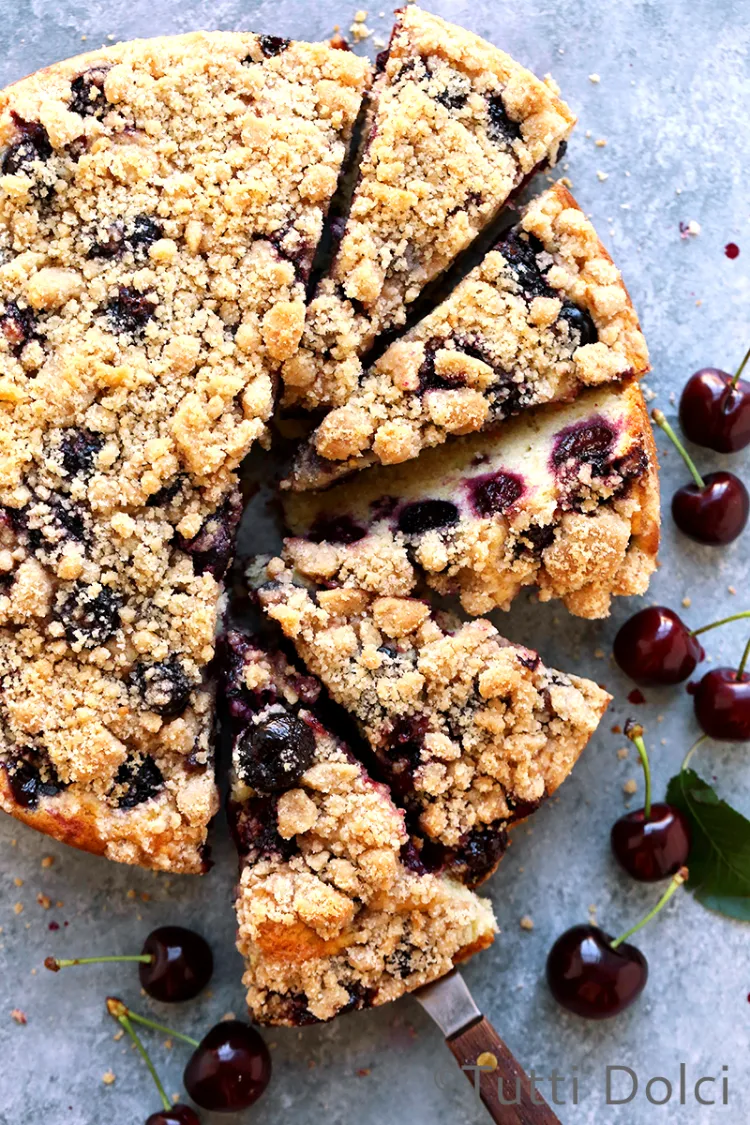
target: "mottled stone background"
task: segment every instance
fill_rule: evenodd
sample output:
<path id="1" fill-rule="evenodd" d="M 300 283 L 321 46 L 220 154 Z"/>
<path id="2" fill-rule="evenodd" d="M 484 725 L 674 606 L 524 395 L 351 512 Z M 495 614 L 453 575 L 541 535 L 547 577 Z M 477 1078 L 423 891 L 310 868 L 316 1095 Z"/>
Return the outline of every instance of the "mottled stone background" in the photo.
<path id="1" fill-rule="evenodd" d="M 750 340 L 750 205 L 746 169 L 750 145 L 750 6 L 737 0 L 632 0 L 504 2 L 500 0 L 432 0 L 432 9 L 485 35 L 541 74 L 551 71 L 580 118 L 564 170 L 626 276 L 650 343 L 654 370 L 647 382 L 668 415 L 686 376 L 705 363 L 733 368 Z M 749 929 L 702 911 L 687 895 L 679 896 L 639 940 L 651 963 L 649 988 L 635 1008 L 617 1020 L 597 1027 L 567 1016 L 553 1005 L 542 979 L 546 951 L 561 929 L 587 919 L 591 905 L 604 926 L 619 932 L 646 910 L 656 896 L 621 875 L 608 855 L 608 828 L 624 807 L 623 782 L 640 776 L 634 757 L 617 758 L 624 739 L 609 730 L 629 713 L 628 684 L 608 659 L 615 630 L 636 605 L 619 605 L 611 621 L 588 624 L 522 599 L 500 623 L 510 637 L 538 647 L 547 661 L 604 681 L 616 697 L 607 720 L 562 793 L 516 834 L 512 849 L 488 887 L 503 930 L 495 945 L 465 970 L 476 999 L 527 1067 L 580 1074 L 580 1104 L 558 1109 L 563 1122 L 627 1125 L 655 1122 L 738 1124 L 750 1118 Z M 147 1074 L 103 1011 L 107 991 L 146 1008 L 128 966 L 73 971 L 53 977 L 40 968 L 45 954 L 136 951 L 148 928 L 164 922 L 192 923 L 210 936 L 219 960 L 212 992 L 183 1010 L 157 1012 L 195 1034 L 226 1012 L 244 1008 L 231 902 L 235 860 L 221 824 L 216 828 L 215 868 L 205 880 L 158 876 L 77 854 L 3 818 L 0 822 L 0 1122 L 4 1125 L 91 1125 L 106 1121 L 141 1123 L 158 1104 Z M 276 1075 L 267 1096 L 241 1120 L 262 1125 L 406 1122 L 468 1125 L 485 1120 L 438 1034 L 416 1003 L 408 999 L 387 1010 L 351 1015 L 320 1029 L 269 1032 Z M 218 0 L 209 6 L 196 0 L 0 0 L 1 84 L 108 40 L 207 28 L 249 29 L 302 38 L 327 38 L 336 23 L 348 29 L 355 5 L 298 0 Z M 670 524 L 669 496 L 687 475 L 671 450 L 664 458 L 665 526 L 662 565 L 649 597 L 678 607 L 686 595 L 693 600 L 686 617 L 696 625 L 748 604 L 747 534 L 725 551 L 690 546 Z M 637 714 L 648 725 L 658 794 L 697 733 L 688 695 L 677 690 L 652 692 Z M 687 1063 L 689 1092 L 696 1078 L 729 1068 L 730 1105 L 711 1108 L 673 1101 L 660 1109 L 646 1102 L 642 1087 L 655 1074 L 677 1082 L 680 1062 Z M 748 748 L 710 746 L 701 752 L 699 768 L 749 813 Z M 605 1107 L 602 1084 L 607 1064 L 630 1065 L 642 1079 L 639 1094 L 628 1106 Z M 170 1090 L 179 1091 L 185 1050 L 163 1048 L 157 1037 L 153 1054 Z M 714 659 L 737 660 L 745 637 L 741 624 L 710 637 Z M 366 22 L 379 40 L 388 36 L 389 13 L 371 9 Z M 261 498 L 245 518 L 257 535 L 267 519 Z M 700 467 L 710 470 L 729 460 L 698 450 Z M 700 223 L 698 237 L 680 238 L 680 221 Z M 723 252 L 731 240 L 742 250 L 733 262 Z M 12 1021 L 12 1008 L 26 1012 L 26 1027 Z M 526 913 L 535 921 L 531 933 L 518 926 Z M 36 902 L 40 891 L 53 901 L 48 911 Z M 748 459 L 739 456 L 731 467 L 748 471 Z M 101 1079 L 108 1069 L 117 1077 L 109 1087 Z"/>

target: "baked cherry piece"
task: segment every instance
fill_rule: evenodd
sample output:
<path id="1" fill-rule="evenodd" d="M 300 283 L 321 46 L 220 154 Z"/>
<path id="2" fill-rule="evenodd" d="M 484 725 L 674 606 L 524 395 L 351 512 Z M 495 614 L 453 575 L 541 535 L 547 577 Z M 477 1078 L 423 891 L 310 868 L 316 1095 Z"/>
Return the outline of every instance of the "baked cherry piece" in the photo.
<path id="1" fill-rule="evenodd" d="M 672 506 L 673 519 L 682 532 L 699 542 L 709 545 L 725 545 L 735 540 L 745 528 L 750 512 L 750 497 L 743 482 L 731 472 L 721 471 L 701 477 L 687 452 L 660 410 L 654 410 L 651 417 L 668 435 L 680 453 L 693 477 L 693 483 L 683 486 L 673 495 Z"/>
<path id="2" fill-rule="evenodd" d="M 638 923 L 624 934 L 615 939 L 592 924 L 574 926 L 561 935 L 554 944 L 547 958 L 546 975 L 550 991 L 561 1006 L 586 1019 L 599 1020 L 613 1017 L 632 1005 L 643 990 L 648 980 L 648 964 L 646 958 L 635 946 L 628 944 L 627 939 L 639 930 L 660 911 L 689 875 L 684 867 L 677 873 L 655 907 Z"/>
<path id="3" fill-rule="evenodd" d="M 626 621 L 616 635 L 613 648 L 615 660 L 621 669 L 637 683 L 645 685 L 672 685 L 688 679 L 705 655 L 701 644 L 676 613 L 667 607 L 655 606 L 641 610 Z"/>
<path id="4" fill-rule="evenodd" d="M 651 804 L 651 773 L 641 725 L 629 719 L 625 726 L 625 734 L 636 746 L 643 766 L 645 782 L 645 794 L 644 807 L 626 814 L 615 822 L 611 831 L 611 843 L 613 854 L 622 868 L 635 879 L 644 882 L 655 882 L 673 875 L 687 863 L 691 844 L 690 826 L 680 810 L 665 803 Z"/>
<path id="5" fill-rule="evenodd" d="M 688 439 L 699 445 L 707 447 L 721 453 L 731 453 L 745 448 L 750 442 L 750 384 L 740 378 L 750 356 L 749 348 L 737 371 L 732 375 L 722 370 L 710 367 L 699 370 L 690 377 L 682 393 L 679 410 L 680 425 Z"/>
<path id="6" fill-rule="evenodd" d="M 210 947 L 203 937 L 195 932 L 179 926 L 168 926 L 155 929 L 146 938 L 141 954 L 129 956 L 110 956 L 62 960 L 47 958 L 44 965 L 52 971 L 75 965 L 122 961 L 139 963 L 139 976 L 142 987 L 152 998 L 164 1002 L 182 1002 L 193 998 L 199 994 L 211 978 L 213 970 L 213 955 Z"/>
<path id="7" fill-rule="evenodd" d="M 248 1024 L 235 1020 L 227 1020 L 215 1025 L 200 1042 L 187 1064 L 183 1078 L 185 1087 L 191 1098 L 203 1109 L 218 1112 L 235 1112 L 245 1109 L 256 1102 L 265 1091 L 271 1076 L 271 1060 L 266 1044 L 258 1032 Z"/>

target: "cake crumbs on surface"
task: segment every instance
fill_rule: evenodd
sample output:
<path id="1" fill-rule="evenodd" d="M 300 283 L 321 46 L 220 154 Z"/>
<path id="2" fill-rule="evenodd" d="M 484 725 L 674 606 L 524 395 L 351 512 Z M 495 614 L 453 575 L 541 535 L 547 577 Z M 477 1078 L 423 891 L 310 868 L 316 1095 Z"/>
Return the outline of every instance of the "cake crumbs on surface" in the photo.
<path id="1" fill-rule="evenodd" d="M 37 893 L 37 903 L 45 910 L 49 910 L 52 905 L 52 900 L 48 896 L 41 892 Z"/>
<path id="2" fill-rule="evenodd" d="M 521 917 L 519 924 L 522 929 L 526 931 L 531 931 L 534 927 L 534 923 L 532 918 L 528 914 Z"/>
<path id="3" fill-rule="evenodd" d="M 55 857 L 50 855 L 42 857 L 41 862 L 41 867 L 46 869 L 52 867 L 55 862 Z"/>
<path id="4" fill-rule="evenodd" d="M 607 140 L 603 138 L 600 138 L 595 141 L 595 146 L 599 148 L 606 147 L 607 145 Z"/>
<path id="5" fill-rule="evenodd" d="M 600 182 L 605 182 L 609 178 L 609 174 L 601 170 L 597 170 L 596 174 L 597 178 Z"/>
<path id="6" fill-rule="evenodd" d="M 736 589 L 732 584 L 727 587 L 729 594 L 734 595 L 737 593 Z"/>
<path id="7" fill-rule="evenodd" d="M 120 1028 L 114 1033 L 112 1037 L 114 1041 L 119 1042 L 123 1037 L 125 1033 L 124 1029 Z"/>
<path id="8" fill-rule="evenodd" d="M 115 1083 L 116 1077 L 112 1070 L 106 1070 L 102 1076 L 102 1081 L 105 1085 L 110 1086 Z"/>
<path id="9" fill-rule="evenodd" d="M 616 751 L 618 759 L 623 760 L 627 759 L 629 754 L 629 750 L 628 746 L 623 746 Z"/>
<path id="10" fill-rule="evenodd" d="M 486 1050 L 478 1056 L 476 1061 L 477 1065 L 483 1070 L 490 1072 L 497 1070 L 498 1064 L 498 1060 L 495 1054 Z"/>
<path id="11" fill-rule="evenodd" d="M 638 782 L 634 779 L 628 779 L 622 784 L 623 791 L 626 795 L 631 796 L 635 794 L 638 790 Z"/>
<path id="12" fill-rule="evenodd" d="M 600 75 L 596 73 L 593 73 L 588 76 L 590 82 L 594 84 L 599 84 L 601 81 Z"/>
<path id="13" fill-rule="evenodd" d="M 19 888 L 23 886 L 24 885 L 24 881 L 22 878 L 18 877 L 14 877 L 13 882 L 15 886 Z"/>
<path id="14" fill-rule="evenodd" d="M 15 914 L 19 915 L 23 913 L 24 907 L 23 903 L 19 902 L 15 902 L 13 909 Z"/>
<path id="15" fill-rule="evenodd" d="M 23 1010 L 19 1008 L 13 1008 L 10 1013 L 11 1017 L 17 1025 L 26 1025 L 28 1022 L 27 1016 Z"/>
<path id="16" fill-rule="evenodd" d="M 692 599 L 688 596 L 683 597 L 681 604 L 685 608 L 689 608 L 692 604 Z"/>

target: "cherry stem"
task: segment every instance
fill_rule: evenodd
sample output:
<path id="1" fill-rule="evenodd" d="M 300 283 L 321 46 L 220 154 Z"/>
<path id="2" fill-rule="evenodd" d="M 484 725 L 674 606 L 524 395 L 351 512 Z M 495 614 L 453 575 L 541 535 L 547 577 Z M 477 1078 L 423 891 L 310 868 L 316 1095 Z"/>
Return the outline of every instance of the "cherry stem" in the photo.
<path id="1" fill-rule="evenodd" d="M 689 873 L 687 867 L 682 867 L 673 877 L 668 887 L 654 908 L 642 919 L 635 925 L 610 943 L 610 948 L 616 949 L 623 943 L 650 922 L 663 908 L 682 884 L 688 879 Z"/>
<path id="2" fill-rule="evenodd" d="M 742 373 L 750 357 L 750 349 L 749 347 L 733 377 L 731 384 L 732 389 L 736 388 Z"/>
<path id="3" fill-rule="evenodd" d="M 741 680 L 744 673 L 747 662 L 750 655 L 750 638 L 745 647 L 738 669 L 737 675 L 739 680 Z"/>
<path id="4" fill-rule="evenodd" d="M 680 772 L 686 771 L 695 752 L 701 744 L 707 740 L 708 736 L 707 734 L 702 734 L 690 748 L 685 757 L 680 768 Z"/>
<path id="5" fill-rule="evenodd" d="M 715 628 L 734 621 L 750 617 L 750 609 L 727 617 L 696 629 L 690 631 L 690 635 L 695 636 Z"/>
<path id="6" fill-rule="evenodd" d="M 46 968 L 52 971 L 58 971 L 63 968 L 72 966 L 99 963 L 112 962 L 129 962 L 152 963 L 154 959 L 153 955 L 147 954 L 140 955 L 119 956 L 106 956 L 85 958 L 67 959 L 58 959 L 51 957 L 46 958 L 44 963 Z"/>
<path id="7" fill-rule="evenodd" d="M 682 457 L 693 478 L 695 483 L 701 490 L 705 489 L 705 482 L 699 473 L 692 459 L 661 410 L 655 408 L 652 412 L 652 418 L 656 423 L 667 435 L 673 443 Z"/>
<path id="8" fill-rule="evenodd" d="M 199 1046 L 199 1041 L 160 1023 L 156 1022 L 129 1009 L 119 1000 L 115 998 L 109 998 L 107 1002 L 108 1009 L 115 1018 L 119 1018 L 118 1013 L 122 1013 L 131 1020 L 146 1027 L 184 1041 L 195 1048 Z M 113 1009 L 117 1005 L 117 1014 Z"/>
<path id="9" fill-rule="evenodd" d="M 651 777 L 650 764 L 643 737 L 643 727 L 634 720 L 629 719 L 625 725 L 624 733 L 636 747 L 639 754 L 644 773 L 645 788 L 644 811 L 644 817 L 647 822 L 651 819 Z"/>
<path id="10" fill-rule="evenodd" d="M 109 1013 L 126 1031 L 142 1057 L 151 1075 L 159 1093 L 165 1111 L 171 1110 L 171 1103 L 161 1082 L 153 1064 L 143 1044 L 132 1025 L 130 1017 L 132 1014 L 119 999 L 111 997 L 106 999 L 106 1005 Z"/>

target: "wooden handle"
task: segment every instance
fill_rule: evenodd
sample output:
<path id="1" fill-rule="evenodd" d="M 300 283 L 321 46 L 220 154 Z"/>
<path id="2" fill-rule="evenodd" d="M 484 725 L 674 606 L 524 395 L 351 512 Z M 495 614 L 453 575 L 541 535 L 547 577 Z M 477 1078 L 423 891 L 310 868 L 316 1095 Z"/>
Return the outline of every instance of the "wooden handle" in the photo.
<path id="1" fill-rule="evenodd" d="M 491 1116 L 496 1125 L 562 1125 L 537 1089 L 532 1092 L 530 1079 L 487 1019 L 483 1017 L 463 1031 L 445 1041 Z"/>

